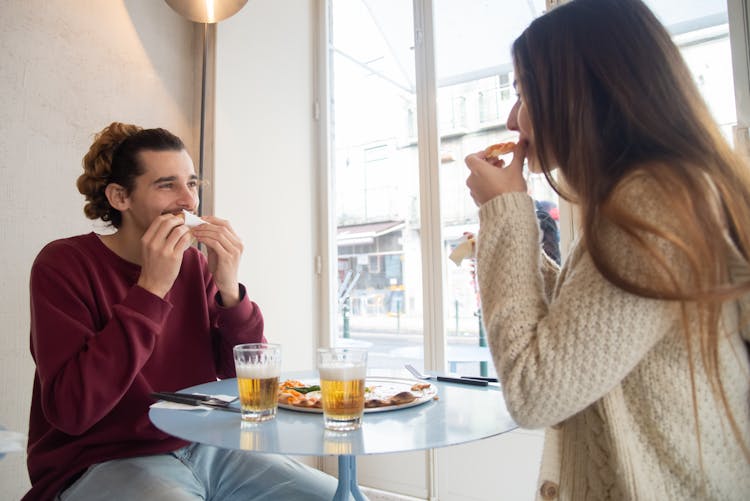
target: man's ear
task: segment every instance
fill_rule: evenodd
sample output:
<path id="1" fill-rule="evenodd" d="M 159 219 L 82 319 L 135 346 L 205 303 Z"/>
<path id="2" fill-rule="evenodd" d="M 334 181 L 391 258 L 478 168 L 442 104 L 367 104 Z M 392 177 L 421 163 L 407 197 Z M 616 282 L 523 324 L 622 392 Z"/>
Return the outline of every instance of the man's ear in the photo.
<path id="1" fill-rule="evenodd" d="M 129 198 L 126 189 L 117 183 L 109 183 L 105 189 L 105 194 L 111 206 L 118 211 L 123 211 L 129 208 Z"/>

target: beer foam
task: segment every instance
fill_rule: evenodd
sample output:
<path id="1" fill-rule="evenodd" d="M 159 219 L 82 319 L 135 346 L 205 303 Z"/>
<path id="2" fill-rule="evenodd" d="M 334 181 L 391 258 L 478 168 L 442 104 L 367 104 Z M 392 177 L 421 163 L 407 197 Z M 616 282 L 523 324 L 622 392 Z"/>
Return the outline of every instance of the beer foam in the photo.
<path id="1" fill-rule="evenodd" d="M 357 365 L 349 363 L 340 363 L 342 364 L 331 365 L 319 367 L 320 378 L 327 380 L 346 381 L 360 379 L 365 379 L 366 375 L 366 365 Z"/>
<path id="2" fill-rule="evenodd" d="M 236 367 L 237 377 L 244 378 L 252 378 L 263 379 L 275 377 L 279 377 L 280 373 L 280 367 L 269 365 L 251 365 L 237 365 Z"/>

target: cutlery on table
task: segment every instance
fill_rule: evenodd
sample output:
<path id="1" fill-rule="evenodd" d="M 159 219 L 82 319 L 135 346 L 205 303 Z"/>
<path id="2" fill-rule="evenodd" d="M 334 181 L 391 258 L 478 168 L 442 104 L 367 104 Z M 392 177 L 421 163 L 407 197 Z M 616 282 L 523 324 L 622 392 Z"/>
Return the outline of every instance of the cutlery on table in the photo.
<path id="1" fill-rule="evenodd" d="M 230 402 L 226 401 L 206 395 L 174 392 L 154 392 L 150 395 L 155 399 L 194 406 L 202 406 L 209 407 L 214 409 L 240 413 L 241 411 L 239 408 L 230 406 Z"/>
<path id="2" fill-rule="evenodd" d="M 463 379 L 471 379 L 475 380 L 486 381 L 492 383 L 497 383 L 499 382 L 498 378 L 494 377 L 474 376 L 459 376 Z"/>
<path id="3" fill-rule="evenodd" d="M 465 377 L 435 376 L 423 374 L 409 364 L 405 364 L 405 367 L 415 378 L 423 380 L 428 380 L 432 379 L 443 382 L 450 382 L 454 383 L 478 386 L 488 386 L 489 383 L 485 380 L 473 379 Z"/>

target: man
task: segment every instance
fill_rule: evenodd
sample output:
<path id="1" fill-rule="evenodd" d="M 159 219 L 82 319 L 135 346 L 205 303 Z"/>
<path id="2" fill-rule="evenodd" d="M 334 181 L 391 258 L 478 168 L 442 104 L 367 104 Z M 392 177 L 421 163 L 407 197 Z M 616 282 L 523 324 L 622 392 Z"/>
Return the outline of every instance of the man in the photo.
<path id="1" fill-rule="evenodd" d="M 199 181 L 182 141 L 164 129 L 147 129 L 115 122 L 98 134 L 83 162 L 84 172 L 78 179 L 78 189 L 86 198 L 85 215 L 110 223 L 117 230 L 109 235 L 86 234 L 49 243 L 36 258 L 31 273 L 31 350 L 36 366 L 30 418 L 28 466 L 32 487 L 23 500 L 216 499 L 331 499 L 337 485 L 333 478 L 284 457 L 223 450 L 180 440 L 156 429 L 147 418 L 151 391 L 171 391 L 235 374 L 231 347 L 237 344 L 264 341 L 262 315 L 237 279 L 243 245 L 227 220 L 205 216 L 206 223 L 189 230 L 180 214 L 197 210 Z M 207 258 L 190 244 L 194 240 L 206 246 Z"/>

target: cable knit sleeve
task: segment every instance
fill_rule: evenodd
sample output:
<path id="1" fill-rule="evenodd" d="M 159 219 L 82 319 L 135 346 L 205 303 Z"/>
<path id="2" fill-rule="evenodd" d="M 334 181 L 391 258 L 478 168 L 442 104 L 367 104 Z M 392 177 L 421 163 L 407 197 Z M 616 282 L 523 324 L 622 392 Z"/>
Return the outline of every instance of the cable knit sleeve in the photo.
<path id="1" fill-rule="evenodd" d="M 561 270 L 553 299 L 548 302 L 540 258 L 537 224 L 532 199 L 524 193 L 510 193 L 495 198 L 481 206 L 478 257 L 478 275 L 484 318 L 492 353 L 510 413 L 521 426 L 531 428 L 555 425 L 585 408 L 608 392 L 630 372 L 644 355 L 671 327 L 675 317 L 674 306 L 666 302 L 641 298 L 625 292 L 608 282 L 597 270 L 589 255 L 580 248 L 575 248 Z"/>

